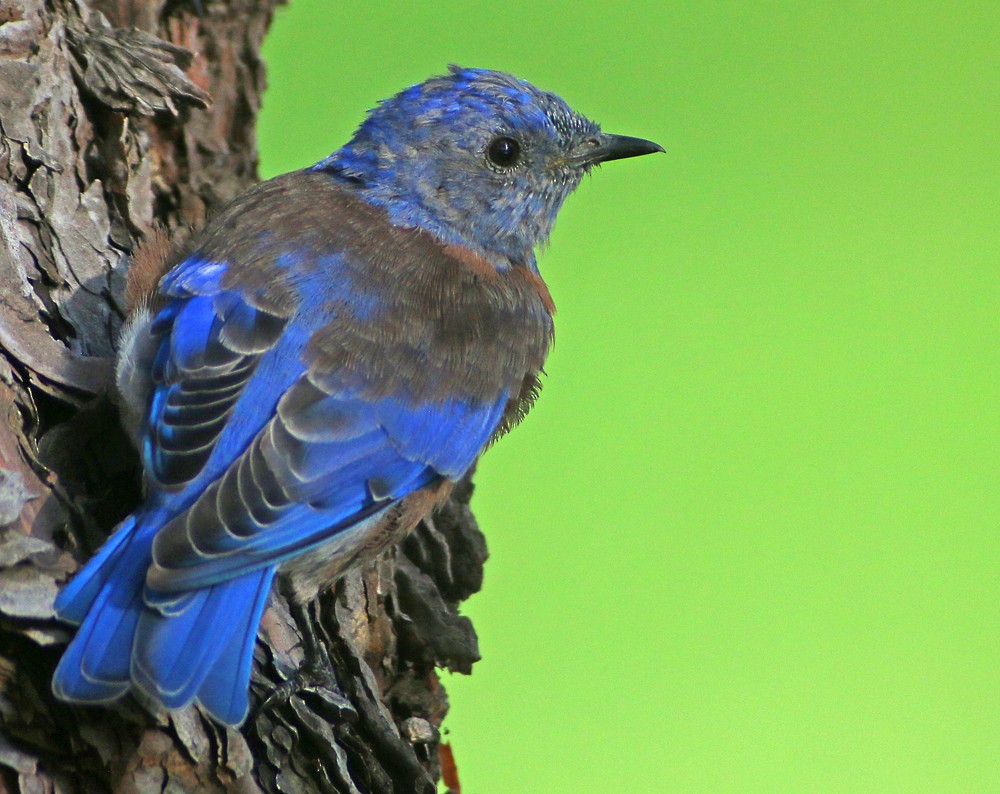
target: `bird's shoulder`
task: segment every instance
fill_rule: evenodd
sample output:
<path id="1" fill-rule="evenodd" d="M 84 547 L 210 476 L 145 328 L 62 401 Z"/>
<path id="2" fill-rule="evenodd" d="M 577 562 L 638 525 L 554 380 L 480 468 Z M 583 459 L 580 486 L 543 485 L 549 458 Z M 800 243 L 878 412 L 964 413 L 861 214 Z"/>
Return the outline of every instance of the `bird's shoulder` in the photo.
<path id="1" fill-rule="evenodd" d="M 464 245 L 445 243 L 423 228 L 393 225 L 386 210 L 367 201 L 359 191 L 337 181 L 324 172 L 306 169 L 283 175 L 261 183 L 234 199 L 190 244 L 202 260 L 226 262 L 232 266 L 222 285 L 256 288 L 269 279 L 281 282 L 314 270 L 339 277 L 343 268 L 357 276 L 355 287 L 378 286 L 390 291 L 424 291 L 428 300 L 435 298 L 462 304 L 504 296 L 536 304 L 550 314 L 555 310 L 542 278 L 525 266 L 496 267 L 482 256 Z"/>

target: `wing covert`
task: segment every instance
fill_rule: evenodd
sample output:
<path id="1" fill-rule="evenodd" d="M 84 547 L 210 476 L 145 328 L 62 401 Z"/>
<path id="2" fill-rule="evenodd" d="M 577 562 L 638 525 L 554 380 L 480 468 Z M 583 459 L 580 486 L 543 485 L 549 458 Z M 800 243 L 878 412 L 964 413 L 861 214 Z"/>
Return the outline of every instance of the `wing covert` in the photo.
<path id="1" fill-rule="evenodd" d="M 253 298 L 233 289 L 223 289 L 220 284 L 226 266 L 192 257 L 165 276 L 160 289 L 169 301 L 152 321 L 150 332 L 160 340 L 153 366 L 154 389 L 144 435 L 144 453 L 147 475 L 160 489 L 181 490 L 202 472 L 228 422 L 233 409 L 256 370 L 263 354 L 275 346 L 287 325 L 290 313 L 283 315 L 254 306 Z"/>

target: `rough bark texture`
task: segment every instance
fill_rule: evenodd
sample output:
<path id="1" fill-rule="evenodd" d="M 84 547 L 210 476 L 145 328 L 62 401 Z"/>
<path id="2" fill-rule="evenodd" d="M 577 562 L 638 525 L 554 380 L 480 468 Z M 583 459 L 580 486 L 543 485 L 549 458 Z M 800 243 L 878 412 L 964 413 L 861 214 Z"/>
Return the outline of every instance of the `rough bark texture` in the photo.
<path id="1" fill-rule="evenodd" d="M 172 230 L 193 227 L 255 179 L 256 158 L 253 126 L 265 81 L 258 50 L 277 0 L 0 0 L 0 418 L 0 792 L 431 792 L 441 774 L 455 786 L 450 754 L 440 752 L 438 728 L 448 705 L 434 667 L 467 671 L 478 657 L 475 632 L 455 606 L 480 587 L 486 547 L 468 508 L 471 485 L 458 487 L 448 505 L 392 553 L 347 577 L 314 605 L 313 618 L 334 665 L 338 688 L 289 684 L 301 658 L 299 630 L 280 594 L 274 596 L 259 633 L 252 690 L 255 709 L 242 731 L 222 730 L 193 708 L 174 713 L 151 712 L 131 697 L 109 707 L 74 708 L 54 701 L 48 689 L 51 673 L 70 632 L 53 619 L 52 602 L 59 587 L 140 499 L 137 456 L 126 441 L 106 392 L 116 334 L 123 315 L 123 276 L 129 253 L 155 221 Z M 289 697 L 271 698 L 277 687 Z"/>

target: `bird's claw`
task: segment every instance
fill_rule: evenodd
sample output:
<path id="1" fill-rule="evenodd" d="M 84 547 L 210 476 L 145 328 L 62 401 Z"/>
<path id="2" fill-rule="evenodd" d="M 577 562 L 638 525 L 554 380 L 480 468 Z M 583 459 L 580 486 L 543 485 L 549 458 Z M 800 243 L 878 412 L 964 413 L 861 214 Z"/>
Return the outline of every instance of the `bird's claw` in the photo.
<path id="1" fill-rule="evenodd" d="M 290 602 L 289 609 L 293 620 L 300 631 L 304 656 L 303 662 L 291 677 L 272 691 L 257 707 L 257 715 L 286 704 L 298 712 L 299 708 L 294 702 L 295 697 L 305 702 L 309 709 L 329 720 L 353 720 L 357 718 L 356 710 L 350 701 L 343 693 L 337 680 L 336 673 L 325 648 L 319 641 L 313 619 L 306 606 Z"/>

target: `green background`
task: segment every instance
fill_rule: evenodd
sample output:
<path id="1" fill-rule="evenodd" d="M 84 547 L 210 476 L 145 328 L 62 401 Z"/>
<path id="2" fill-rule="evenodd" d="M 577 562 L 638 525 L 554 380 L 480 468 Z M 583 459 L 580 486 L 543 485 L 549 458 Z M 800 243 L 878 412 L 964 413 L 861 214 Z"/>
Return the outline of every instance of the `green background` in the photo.
<path id="1" fill-rule="evenodd" d="M 560 310 L 544 396 L 526 424 L 483 458 L 474 505 L 492 550 L 484 591 L 467 604 L 485 655 L 471 677 L 445 676 L 453 707 L 447 722 L 466 794 L 530 792 L 1000 792 L 1000 491 L 998 487 L 1000 323 L 1000 4 L 919 2 L 369 3 L 295 0 L 279 14 L 265 49 L 270 83 L 259 128 L 263 176 L 310 164 L 342 144 L 375 101 L 456 63 L 509 70 L 559 94 L 610 131 L 655 139 L 669 154 L 610 164 L 586 181 L 565 207 L 541 266 Z"/>

